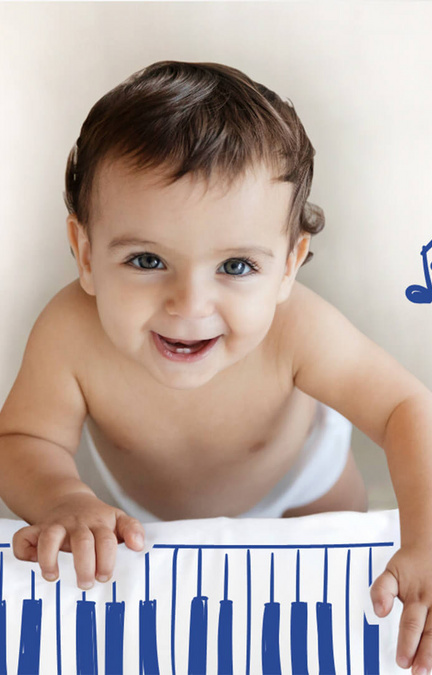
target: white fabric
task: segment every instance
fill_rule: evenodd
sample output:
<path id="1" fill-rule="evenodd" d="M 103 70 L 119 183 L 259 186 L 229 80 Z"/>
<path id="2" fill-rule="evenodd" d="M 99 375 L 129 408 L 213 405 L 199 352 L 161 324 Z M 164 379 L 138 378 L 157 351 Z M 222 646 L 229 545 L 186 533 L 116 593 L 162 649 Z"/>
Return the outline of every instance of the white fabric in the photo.
<path id="1" fill-rule="evenodd" d="M 352 424 L 337 411 L 317 401 L 315 421 L 300 454 L 295 463 L 270 492 L 250 510 L 237 516 L 244 518 L 279 518 L 286 509 L 299 507 L 318 499 L 331 489 L 340 476 L 345 466 L 350 446 Z M 83 433 L 90 452 L 103 480 L 118 506 L 130 515 L 144 522 L 158 522 L 159 518 L 129 497 L 110 472 L 97 451 L 87 425 L 83 425 Z"/>
<path id="2" fill-rule="evenodd" d="M 379 620 L 373 612 L 368 585 L 368 546 L 356 548 L 354 544 L 372 544 L 394 542 L 392 546 L 373 547 L 373 580 L 383 571 L 388 560 L 400 546 L 398 510 L 366 513 L 344 512 L 323 514 L 292 519 L 235 519 L 221 518 L 146 524 L 146 550 L 136 553 L 119 544 L 113 580 L 116 584 L 117 602 L 125 601 L 123 672 L 127 675 L 139 675 L 139 637 L 138 608 L 146 593 L 146 555 L 149 551 L 149 600 L 156 600 L 157 643 L 158 661 L 161 675 L 171 675 L 173 660 L 177 675 L 188 674 L 188 659 L 191 599 L 197 594 L 197 574 L 198 546 L 218 546 L 222 548 L 202 548 L 201 594 L 208 598 L 207 651 L 207 674 L 217 674 L 217 640 L 219 608 L 223 595 L 225 553 L 229 561 L 228 598 L 233 601 L 233 673 L 246 673 L 247 646 L 247 578 L 246 569 L 247 547 L 265 545 L 269 548 L 251 548 L 251 589 L 250 675 L 259 675 L 263 672 L 261 635 L 265 603 L 269 603 L 270 554 L 274 553 L 274 601 L 280 603 L 280 652 L 281 674 L 291 675 L 290 611 L 296 592 L 296 549 L 274 548 L 282 545 L 301 546 L 342 544 L 341 548 L 328 548 L 328 603 L 332 603 L 334 660 L 337 675 L 347 674 L 346 605 L 346 553 L 350 550 L 349 633 L 351 675 L 363 675 L 363 617 L 365 613 L 368 623 L 379 625 L 380 675 L 393 675 L 406 672 L 396 666 L 395 660 L 398 626 L 402 605 L 397 599 L 390 616 Z M 35 599 L 42 598 L 40 670 L 41 675 L 55 675 L 57 671 L 56 633 L 56 584 L 42 580 L 38 564 L 15 560 L 10 547 L 3 550 L 3 594 L 7 615 L 7 666 L 10 673 L 17 673 L 20 640 L 22 600 L 31 596 L 31 570 L 35 570 Z M 307 642 L 309 675 L 319 675 L 315 604 L 323 599 L 323 548 L 300 548 L 300 565 L 299 600 L 307 603 L 308 619 Z M 59 553 L 61 612 L 61 662 L 63 675 L 75 675 L 76 671 L 76 604 L 83 594 L 77 587 L 72 554 Z M 86 594 L 86 600 L 95 602 L 98 672 L 105 673 L 105 603 L 112 601 L 112 582 L 98 583 Z M 173 550 L 176 545 L 195 546 L 177 550 L 174 654 L 171 649 L 171 620 L 173 609 Z M 0 542 L 10 544 L 15 531 L 25 525 L 22 521 L 2 519 L 0 523 Z M 238 549 L 223 548 L 231 545 L 244 546 Z M 156 548 L 163 543 L 172 548 Z"/>

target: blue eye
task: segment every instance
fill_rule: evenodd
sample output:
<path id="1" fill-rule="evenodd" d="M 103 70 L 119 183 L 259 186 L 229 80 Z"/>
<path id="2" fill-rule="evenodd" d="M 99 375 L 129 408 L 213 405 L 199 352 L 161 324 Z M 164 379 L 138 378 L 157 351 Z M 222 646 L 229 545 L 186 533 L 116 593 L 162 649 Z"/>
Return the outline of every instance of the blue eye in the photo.
<path id="1" fill-rule="evenodd" d="M 222 266 L 226 271 L 228 276 L 241 277 L 246 277 L 256 273 L 260 269 L 257 263 L 249 258 L 238 258 L 226 260 Z M 161 261 L 156 255 L 149 253 L 141 253 L 133 256 L 126 260 L 125 264 L 134 268 L 141 271 L 161 269 L 158 265 Z M 245 268 L 249 268 L 249 272 L 244 274 Z M 138 261 L 138 264 L 134 264 L 134 261 Z"/>
<path id="2" fill-rule="evenodd" d="M 251 260 L 247 259 L 230 259 L 223 264 L 223 267 L 227 270 L 230 266 L 233 273 L 228 272 L 229 276 L 249 276 L 257 271 L 257 266 Z M 245 268 L 245 266 L 250 268 L 251 271 L 247 274 L 242 274 Z"/>
<path id="3" fill-rule="evenodd" d="M 153 254 L 149 253 L 144 253 L 136 255 L 129 259 L 126 263 L 130 265 L 136 269 L 149 270 L 156 269 L 159 259 L 158 257 Z M 141 264 L 137 265 L 131 264 L 135 260 L 139 260 L 141 259 L 147 262 L 147 264 L 149 260 L 152 264 L 148 266 L 142 265 Z"/>

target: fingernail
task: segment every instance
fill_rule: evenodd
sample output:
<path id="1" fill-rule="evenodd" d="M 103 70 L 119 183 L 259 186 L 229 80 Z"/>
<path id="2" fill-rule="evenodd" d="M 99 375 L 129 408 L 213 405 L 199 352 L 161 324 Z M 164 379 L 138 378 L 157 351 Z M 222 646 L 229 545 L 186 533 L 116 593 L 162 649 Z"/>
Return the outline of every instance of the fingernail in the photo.
<path id="1" fill-rule="evenodd" d="M 81 584 L 81 588 L 84 590 L 88 590 L 92 588 L 94 584 L 92 583 L 94 582 L 84 582 L 82 583 Z"/>
<path id="2" fill-rule="evenodd" d="M 376 603 L 374 607 L 375 611 L 376 614 L 380 615 L 384 613 L 384 605 L 381 603 Z"/>
<path id="3" fill-rule="evenodd" d="M 415 675 L 428 675 L 428 670 L 427 672 L 426 668 L 421 667 L 414 670 Z"/>
<path id="4" fill-rule="evenodd" d="M 44 578 L 48 581 L 54 581 L 57 577 L 58 576 L 54 573 L 46 573 L 45 575 L 44 573 Z"/>
<path id="5" fill-rule="evenodd" d="M 137 545 L 142 546 L 144 545 L 144 537 L 140 534 L 138 534 L 134 536 L 134 540 Z"/>
<path id="6" fill-rule="evenodd" d="M 397 660 L 398 665 L 403 668 L 407 668 L 409 664 L 409 662 L 407 658 L 405 657 L 399 657 Z"/>
<path id="7" fill-rule="evenodd" d="M 100 575 L 97 577 L 98 581 L 103 582 L 104 582 L 108 581 L 109 577 L 105 575 Z"/>

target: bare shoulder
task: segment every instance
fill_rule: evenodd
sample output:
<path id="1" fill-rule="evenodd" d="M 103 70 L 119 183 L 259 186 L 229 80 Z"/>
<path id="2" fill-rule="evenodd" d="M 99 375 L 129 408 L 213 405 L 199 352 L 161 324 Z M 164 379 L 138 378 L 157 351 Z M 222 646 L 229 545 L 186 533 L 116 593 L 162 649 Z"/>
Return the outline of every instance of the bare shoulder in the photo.
<path id="1" fill-rule="evenodd" d="M 75 320 L 79 318 L 88 323 L 95 320 L 96 308 L 95 299 L 87 294 L 82 288 L 77 278 L 58 291 L 47 304 L 37 319 L 49 322 L 57 322 L 66 323 L 68 328 L 72 328 Z"/>
<path id="2" fill-rule="evenodd" d="M 326 350 L 326 344 L 339 342 L 346 347 L 348 338 L 352 346 L 359 339 L 364 337 L 338 309 L 315 292 L 296 281 L 293 286 L 291 294 L 287 301 L 283 304 L 281 312 L 281 329 L 283 333 L 282 344 L 285 344 L 286 357 L 288 358 L 294 380 L 300 369 L 307 363 L 314 361 Z"/>
<path id="3" fill-rule="evenodd" d="M 41 312 L 34 325 L 30 339 L 33 333 L 43 330 L 46 335 L 52 334 L 53 346 L 57 343 L 62 350 L 65 357 L 71 359 L 70 364 L 72 368 L 76 357 L 81 358 L 83 348 L 88 348 L 90 335 L 96 331 L 99 325 L 95 299 L 87 294 L 82 288 L 78 278 L 58 291 L 47 304 Z"/>
<path id="4" fill-rule="evenodd" d="M 292 346 L 299 341 L 303 341 L 306 335 L 310 333 L 310 327 L 325 320 L 331 321 L 332 316 L 339 311 L 336 308 L 316 293 L 302 284 L 296 281 L 293 286 L 290 296 L 281 306 L 281 323 L 284 336 Z"/>

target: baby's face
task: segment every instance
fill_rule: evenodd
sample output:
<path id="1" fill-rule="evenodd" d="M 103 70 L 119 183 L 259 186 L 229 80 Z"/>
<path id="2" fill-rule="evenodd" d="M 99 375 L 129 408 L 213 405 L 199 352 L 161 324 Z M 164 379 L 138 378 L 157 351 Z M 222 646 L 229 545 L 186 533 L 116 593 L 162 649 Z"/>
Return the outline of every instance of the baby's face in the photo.
<path id="1" fill-rule="evenodd" d="M 92 216 L 92 247 L 74 217 L 67 218 L 71 246 L 77 241 L 75 253 L 80 270 L 81 285 L 87 293 L 95 296 L 101 323 L 107 335 L 118 350 L 144 369 L 161 384 L 175 389 L 191 389 L 203 385 L 220 372 L 247 356 L 263 341 L 271 326 L 277 305 L 288 297 L 296 272 L 306 253 L 298 254 L 297 249 L 287 258 L 288 238 L 284 231 L 289 211 L 292 184 L 272 181 L 269 170 L 261 166 L 239 179 L 228 189 L 215 179 L 206 191 L 204 182 L 188 175 L 168 187 L 158 183 L 154 173 L 129 173 L 121 162 L 103 166 L 94 189 Z M 168 357 L 157 335 L 181 341 L 206 340 L 220 336 L 210 350 L 188 361 L 183 355 Z"/>

